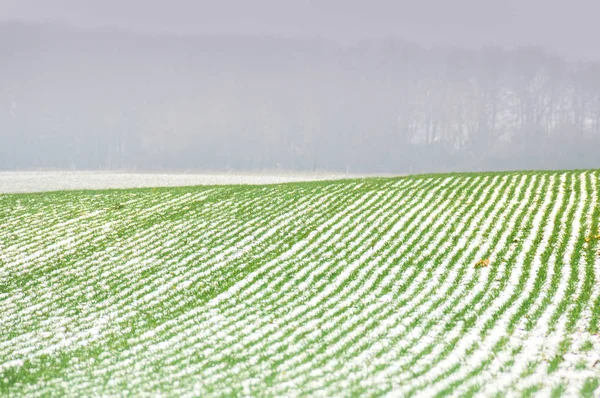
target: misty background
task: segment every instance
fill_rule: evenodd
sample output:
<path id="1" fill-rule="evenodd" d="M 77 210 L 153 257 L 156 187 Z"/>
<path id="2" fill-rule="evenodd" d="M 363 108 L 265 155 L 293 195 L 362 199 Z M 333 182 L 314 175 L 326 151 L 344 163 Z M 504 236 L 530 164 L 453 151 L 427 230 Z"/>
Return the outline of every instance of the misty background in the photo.
<path id="1" fill-rule="evenodd" d="M 0 4 L 0 170 L 31 169 L 204 170 L 286 170 L 408 173 L 441 171 L 582 168 L 600 168 L 600 70 L 599 23 L 600 4 L 589 0 L 561 1 L 371 1 L 219 1 L 147 1 L 3 0 Z"/>

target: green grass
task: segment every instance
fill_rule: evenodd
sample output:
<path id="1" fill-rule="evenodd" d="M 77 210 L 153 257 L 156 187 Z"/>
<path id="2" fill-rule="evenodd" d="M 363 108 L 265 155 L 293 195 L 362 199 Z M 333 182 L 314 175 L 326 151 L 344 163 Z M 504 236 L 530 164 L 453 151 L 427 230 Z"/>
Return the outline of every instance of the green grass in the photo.
<path id="1" fill-rule="evenodd" d="M 64 192 L 0 195 L 0 396 L 181 395 L 206 396 L 409 396 L 598 395 L 600 375 L 598 322 L 600 315 L 600 239 L 589 239 L 600 233 L 599 171 L 560 172 L 469 173 L 254 186 L 224 186 Z"/>

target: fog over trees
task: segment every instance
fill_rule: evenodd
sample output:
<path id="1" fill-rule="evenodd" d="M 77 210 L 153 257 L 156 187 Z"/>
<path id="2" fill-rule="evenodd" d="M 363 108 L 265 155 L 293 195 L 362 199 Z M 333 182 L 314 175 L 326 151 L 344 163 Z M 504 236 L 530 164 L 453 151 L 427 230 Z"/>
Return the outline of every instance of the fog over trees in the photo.
<path id="1" fill-rule="evenodd" d="M 278 169 L 402 173 L 481 170 L 600 168 L 600 64 L 567 60 L 538 47 L 462 49 L 454 47 L 425 47 L 398 39 L 374 39 L 347 46 L 323 40 L 231 35 L 151 35 L 107 29 L 80 29 L 61 24 L 4 22 L 0 24 L 0 170 L 49 168 L 72 169 L 183 170 L 268 170 Z"/>

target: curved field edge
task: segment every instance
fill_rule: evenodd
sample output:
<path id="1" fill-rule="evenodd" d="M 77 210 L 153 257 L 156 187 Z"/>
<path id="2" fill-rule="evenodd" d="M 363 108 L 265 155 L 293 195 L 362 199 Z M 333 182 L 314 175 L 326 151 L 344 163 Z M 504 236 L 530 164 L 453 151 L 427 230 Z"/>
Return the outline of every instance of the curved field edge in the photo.
<path id="1" fill-rule="evenodd" d="M 450 174 L 255 185 L 128 189 L 0 195 L 0 396 L 123 395 L 218 396 L 227 395 L 294 396 L 434 396 L 507 395 L 598 396 L 600 380 L 600 172 L 596 170 Z"/>
<path id="2" fill-rule="evenodd" d="M 284 171 L 272 172 L 267 171 L 258 173 L 253 172 L 199 173 L 174 173 L 128 172 L 88 171 L 0 171 L 0 194 L 19 193 L 46 192 L 68 190 L 117 189 L 153 187 L 170 187 L 212 185 L 234 185 L 238 184 L 256 185 L 275 184 L 288 182 L 319 181 L 370 177 L 366 174 L 330 173 L 324 172 L 288 172 Z"/>

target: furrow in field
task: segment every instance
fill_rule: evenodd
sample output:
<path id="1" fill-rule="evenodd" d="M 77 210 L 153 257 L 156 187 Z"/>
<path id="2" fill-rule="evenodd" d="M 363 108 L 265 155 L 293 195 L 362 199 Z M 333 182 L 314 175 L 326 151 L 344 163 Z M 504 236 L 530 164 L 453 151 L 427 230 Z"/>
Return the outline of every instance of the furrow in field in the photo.
<path id="1" fill-rule="evenodd" d="M 497 338 L 505 335 L 499 330 L 494 333 L 483 333 L 487 320 L 496 315 L 495 307 L 502 306 L 508 309 L 511 303 L 509 297 L 504 298 L 500 297 L 492 302 L 492 306 L 482 309 L 481 314 L 475 316 L 476 322 L 472 322 L 462 333 L 451 340 L 453 350 L 440 357 L 428 372 L 421 377 L 413 379 L 410 384 L 403 386 L 404 389 L 422 388 L 426 385 L 433 391 L 443 391 L 454 382 L 470 372 L 470 365 L 479 364 L 481 357 L 477 349 L 482 346 L 485 351 L 491 346 L 486 340 L 487 336 L 492 335 Z M 524 263 L 528 255 L 527 244 L 532 245 L 533 240 L 538 234 L 544 224 L 546 209 L 545 205 L 550 205 L 550 198 L 546 198 L 541 210 L 536 212 L 531 229 L 533 233 L 524 241 L 525 250 L 519 254 L 521 258 L 517 257 L 517 263 Z M 525 281 L 511 272 L 509 279 L 516 283 L 521 283 L 520 288 L 524 288 Z M 551 175 L 550 180 L 551 187 L 555 185 L 555 177 Z M 470 356 L 474 356 L 473 360 L 466 360 Z M 536 195 L 540 196 L 540 191 L 536 191 Z M 541 183 L 542 187 L 546 184 Z"/>
<path id="2" fill-rule="evenodd" d="M 55 193 L 40 195 L 0 195 L 0 346 L 0 394 L 36 397 L 52 395 L 95 396 L 120 395 L 127 391 L 140 395 L 213 396 L 339 396 L 442 396 L 503 395 L 588 396 L 600 383 L 600 239 L 598 171 L 429 176 L 267 186 Z M 474 269 L 476 260 L 490 258 L 488 267 Z"/>
<path id="3" fill-rule="evenodd" d="M 274 352 L 286 342 L 290 340 L 294 335 L 301 336 L 305 339 L 304 335 L 311 334 L 315 331 L 315 327 L 320 328 L 323 333 L 327 331 L 314 324 L 314 318 L 309 312 L 304 319 L 294 319 L 289 322 L 282 320 L 281 325 L 283 329 L 277 331 L 283 338 L 273 341 L 268 335 L 259 337 L 263 340 L 268 340 L 269 351 Z M 323 312 L 319 318 L 319 322 L 327 326 L 327 318 L 333 314 L 343 312 L 345 307 L 347 308 L 349 303 L 345 300 L 332 300 L 337 306 Z M 403 223 L 389 222 L 379 223 L 378 229 L 381 230 L 382 226 L 388 224 L 387 229 L 395 229 L 393 234 L 388 231 L 383 231 L 385 236 L 391 237 L 396 235 Z M 307 307 L 312 308 L 318 308 L 322 302 L 313 297 L 308 300 Z M 297 353 L 287 350 L 285 354 L 286 357 L 297 359 L 305 354 L 304 352 Z M 251 341 L 244 347 L 240 347 L 240 349 L 260 350 L 259 346 L 253 347 L 253 342 Z M 384 242 L 379 241 L 374 248 L 376 253 L 382 250 Z M 275 362 L 283 364 L 289 365 L 289 360 L 283 358 Z M 370 263 L 369 266 L 361 269 L 362 272 L 374 267 Z M 368 255 L 372 257 L 374 255 L 368 251 L 362 256 Z M 372 264 L 375 265 L 380 261 L 374 262 L 380 257 L 376 257 Z M 286 370 L 281 369 L 281 371 L 273 370 L 274 372 L 281 373 Z M 292 334 L 288 338 L 282 340 L 287 334 Z M 365 260 L 359 258 L 356 261 L 360 262 Z M 314 303 L 313 305 L 309 304 L 311 299 Z M 327 293 L 327 289 L 323 289 L 323 292 Z M 360 289 L 356 295 L 360 296 Z M 363 280 L 357 277 L 356 281 Z M 362 297 L 357 297 L 358 302 Z M 309 339 L 309 342 L 304 344 L 312 344 Z M 280 300 L 271 300 L 277 302 Z"/>
<path id="4" fill-rule="evenodd" d="M 78 256 L 90 242 L 82 239 L 78 242 L 79 250 L 73 250 L 73 253 L 53 260 L 57 265 L 49 264 L 51 265 L 41 264 L 42 269 L 47 269 L 47 272 L 39 272 L 33 273 L 32 268 L 28 274 L 20 275 L 10 273 L 10 280 L 19 281 L 20 288 L 16 290 L 11 300 L 2 303 L 6 305 L 18 305 L 22 307 L 28 306 L 28 310 L 39 310 L 35 305 L 36 300 L 44 299 L 47 296 L 52 296 L 55 291 L 54 286 L 60 286 L 60 282 L 64 282 L 65 275 L 78 275 L 82 277 L 86 277 L 82 269 L 69 268 L 70 263 L 66 258 Z M 3 326 L 10 326 L 11 316 L 16 319 L 17 314 L 7 308 L 3 308 L 4 320 Z M 24 313 L 20 313 L 18 317 L 19 322 L 24 323 L 27 327 L 27 317 L 23 318 Z M 23 284 L 19 279 L 27 281 Z M 11 260 L 7 264 L 12 265 Z M 39 305 L 47 305 L 47 303 L 43 303 Z M 35 274 L 35 279 L 31 278 Z"/>
<path id="5" fill-rule="evenodd" d="M 537 358 L 532 343 L 537 343 L 540 350 L 545 344 L 545 336 L 548 332 L 551 307 L 564 293 L 564 285 L 566 273 L 562 272 L 563 264 L 562 260 L 571 236 L 569 228 L 560 230 L 556 238 L 559 243 L 552 242 L 553 247 L 547 247 L 545 253 L 541 256 L 548 269 L 545 290 L 546 295 L 533 312 L 532 316 L 523 318 L 515 329 L 518 333 L 527 330 L 527 339 L 521 340 L 530 347 L 525 347 L 518 343 L 514 345 L 508 344 L 502 350 L 495 352 L 493 361 L 483 370 L 478 378 L 473 378 L 456 390 L 460 393 L 473 387 L 474 380 L 493 380 L 499 378 L 499 371 L 505 376 L 511 373 L 515 376 L 505 378 L 505 388 L 512 384 L 516 377 L 524 372 L 526 368 L 531 372 L 531 360 Z M 574 179 L 569 175 L 563 175 L 569 178 L 558 188 L 569 192 L 568 201 L 563 201 L 562 208 L 558 211 L 562 215 L 559 225 L 571 226 L 571 222 L 576 210 L 577 195 L 574 190 Z M 491 395 L 494 385 L 485 384 L 483 390 Z M 537 367 L 536 371 L 541 371 L 543 367 Z M 510 338 L 515 342 L 520 340 L 514 338 Z M 517 354 L 510 354 L 514 349 Z"/>
<path id="6" fill-rule="evenodd" d="M 48 309 L 52 307 L 59 307 L 62 303 L 60 299 L 71 295 L 62 293 L 67 292 L 80 291 L 82 282 L 89 276 L 89 265 L 93 264 L 86 255 L 83 260 L 89 260 L 84 264 L 80 264 L 75 263 L 72 267 L 67 269 L 63 266 L 59 267 L 43 275 L 25 287 L 29 288 L 27 297 L 21 293 L 21 297 L 13 297 L 13 299 L 3 304 L 15 304 L 16 301 L 20 301 L 19 305 L 28 307 L 26 312 L 20 311 L 18 312 L 10 311 L 10 308 L 3 308 L 3 325 L 6 326 L 16 319 L 25 326 L 29 325 L 28 319 L 36 320 L 36 312 L 43 308 Z M 60 282 L 70 275 L 75 275 L 79 276 L 79 284 L 68 287 L 62 291 L 56 291 L 55 286 L 61 286 Z M 74 266 L 76 265 L 81 265 L 81 269 Z M 135 244 L 139 244 L 139 242 L 134 242 L 131 247 Z M 76 256 L 82 251 L 75 252 Z M 103 264 L 96 264 L 99 268 Z M 81 245 L 85 245 L 84 241 Z"/>
<path id="7" fill-rule="evenodd" d="M 59 255 L 64 256 L 65 252 L 73 254 L 90 236 L 101 231 L 107 226 L 100 221 L 105 219 L 108 212 L 108 208 L 86 211 L 80 216 L 56 223 L 52 222 L 52 218 L 44 220 L 39 229 L 31 232 L 26 238 L 28 245 L 15 245 L 11 251 L 9 247 L 4 253 L 11 258 L 10 267 L 4 270 L 10 272 L 13 277 L 32 272 L 38 268 L 43 268 L 51 257 Z M 168 200 L 161 198 L 160 203 L 144 210 L 142 217 L 146 214 L 151 214 L 165 208 L 169 208 L 186 199 L 190 194 L 174 197 L 171 193 Z M 197 194 L 199 199 L 207 194 L 202 192 Z M 135 200 L 131 200 L 128 204 L 135 203 Z M 47 245 L 49 241 L 55 243 Z M 40 247 L 45 248 L 40 251 Z"/>
<path id="8" fill-rule="evenodd" d="M 409 306 L 408 316 L 403 319 L 400 325 L 396 320 L 396 325 L 391 327 L 388 336 L 393 336 L 393 340 L 398 342 L 398 348 L 391 350 L 397 354 L 410 352 L 412 356 L 400 361 L 401 369 L 410 367 L 419 358 L 424 356 L 424 354 L 432 354 L 426 348 L 429 344 L 423 344 L 422 341 L 428 342 L 427 338 L 424 339 L 420 336 L 425 334 L 432 326 L 436 326 L 433 330 L 439 333 L 441 324 L 426 317 L 428 311 L 427 307 L 421 308 L 416 308 L 417 304 L 420 306 L 426 305 L 430 306 L 434 304 L 426 299 L 427 296 Z M 452 256 L 445 252 L 442 260 L 451 264 L 461 263 L 468 256 L 473 256 L 472 250 L 478 244 L 468 246 L 463 244 L 455 247 Z M 479 240 L 472 236 L 473 233 L 482 234 L 487 234 L 486 230 L 492 225 L 494 218 L 486 216 L 487 227 L 476 232 L 481 222 L 467 219 L 463 222 L 469 226 L 469 234 L 461 233 L 461 235 L 468 237 L 468 242 L 476 242 Z M 448 277 L 451 271 L 451 267 L 442 270 L 442 279 L 443 283 L 440 289 L 436 289 L 436 294 L 444 291 L 455 284 L 456 278 L 461 276 Z M 413 355 L 414 347 L 425 349 L 422 354 L 418 355 L 418 350 Z M 375 363 L 381 365 L 380 361 L 386 361 L 382 358 L 375 355 Z M 493 203 L 493 200 L 484 197 L 486 204 Z M 458 289 L 459 294 L 464 294 L 465 287 Z M 384 367 L 383 375 L 392 370 Z M 391 358 L 392 353 L 386 353 L 385 358 Z M 512 189 L 515 189 L 515 181 L 511 182 Z M 489 208 L 486 212 L 493 208 L 488 205 L 485 206 Z M 470 253 L 465 249 L 471 248 Z M 450 336 L 444 335 L 444 339 Z M 424 321 L 424 325 L 419 326 Z M 479 209 L 476 213 L 480 213 Z"/>
<path id="9" fill-rule="evenodd" d="M 441 332 L 439 320 L 426 317 L 436 306 L 429 308 L 419 308 L 424 305 L 432 306 L 433 302 L 428 299 L 430 295 L 428 294 L 411 305 L 407 306 L 411 310 L 401 319 L 403 323 L 392 327 L 388 336 L 393 336 L 393 339 L 399 342 L 400 352 L 414 351 L 415 355 L 421 350 L 428 346 L 427 342 L 430 338 L 425 334 L 429 331 Z M 487 230 L 491 229 L 495 217 L 492 213 L 486 216 L 486 225 L 480 225 L 481 221 L 473 220 L 466 220 L 465 224 L 469 226 L 470 231 L 461 235 L 466 236 L 471 245 L 459 245 L 454 248 L 453 254 L 444 253 L 442 259 L 450 264 L 462 264 L 469 258 L 474 258 L 475 253 L 478 249 L 482 234 L 488 234 Z M 442 273 L 442 285 L 435 291 L 434 296 L 439 296 L 450 287 L 454 286 L 459 275 L 451 276 L 452 267 L 437 267 L 436 272 Z M 496 203 L 493 199 L 482 197 L 485 201 L 487 209 L 484 214 L 493 209 L 490 203 Z M 515 189 L 516 181 L 510 181 L 511 189 Z M 457 289 L 458 294 L 464 294 L 465 288 Z M 421 327 L 417 326 L 423 321 L 428 321 Z M 470 261 L 469 269 L 475 261 Z M 409 366 L 408 362 L 402 368 Z M 375 356 L 376 361 L 381 359 Z M 522 187 L 524 181 L 519 183 Z M 397 364 L 401 365 L 402 361 Z M 478 239 L 477 235 L 481 235 Z M 440 301 L 439 297 L 436 301 Z"/>
<path id="10" fill-rule="evenodd" d="M 117 304 L 122 305 L 125 296 L 122 291 L 120 294 L 110 300 L 103 303 L 104 305 L 103 307 L 107 309 L 106 313 L 102 314 L 98 314 L 98 312 L 92 313 L 82 320 L 81 324 L 82 334 L 85 337 L 89 325 L 87 322 L 97 318 L 103 319 L 110 314 L 110 321 L 114 322 L 118 320 L 123 321 L 122 319 L 118 319 L 114 311 L 115 307 L 110 305 Z M 73 341 L 66 339 L 62 336 L 59 340 L 63 343 L 54 347 L 56 350 L 68 342 L 71 346 L 75 345 Z M 141 286 L 136 285 L 128 290 L 135 292 L 138 294 Z M 164 293 L 164 285 L 157 293 L 156 290 L 157 286 L 155 286 L 155 291 L 150 294 L 156 295 L 159 293 Z M 142 248 L 143 248 L 142 252 L 152 254 L 152 250 L 146 250 L 143 245 Z M 155 243 L 147 247 L 153 247 L 160 246 Z M 134 265 L 129 261 L 125 266 L 125 267 Z M 148 281 L 139 282 L 146 284 L 145 288 L 149 287 L 147 285 Z M 139 240 L 134 239 L 134 243 L 137 243 L 139 246 Z M 89 344 L 89 338 L 84 341 Z M 123 312 L 127 313 L 129 311 L 123 311 L 120 309 L 122 313 Z M 112 309 L 112 314 L 110 310 L 110 309 Z M 169 270 L 165 268 L 167 271 Z"/>
<path id="11" fill-rule="evenodd" d="M 461 351 L 457 354 L 453 353 L 455 358 L 460 358 L 465 361 L 459 369 L 450 360 L 443 360 L 445 368 L 436 367 L 439 373 L 444 375 L 443 381 L 437 385 L 433 391 L 442 390 L 469 374 L 481 364 L 485 364 L 484 359 L 496 344 L 492 343 L 502 337 L 512 334 L 509 314 L 517 314 L 533 287 L 533 276 L 537 275 L 541 263 L 534 260 L 544 250 L 544 246 L 548 243 L 547 234 L 551 224 L 547 223 L 548 217 L 553 213 L 556 214 L 559 208 L 560 200 L 555 201 L 552 213 L 546 210 L 556 192 L 555 176 L 551 176 L 550 190 L 554 195 L 547 195 L 542 207 L 537 213 L 532 224 L 534 232 L 525 240 L 524 249 L 516 261 L 525 266 L 521 275 L 511 274 L 510 280 L 516 283 L 514 290 L 509 288 L 509 292 L 518 291 L 524 294 L 514 295 L 506 300 L 495 300 L 492 306 L 482 313 L 478 320 L 478 326 L 461 337 L 458 342 L 457 347 Z M 506 310 L 507 322 L 496 322 L 494 328 L 489 332 L 482 334 L 485 326 L 492 316 L 498 316 L 494 310 L 498 306 Z M 491 342 L 486 340 L 488 336 L 493 336 Z M 473 361 L 466 359 L 470 356 L 474 357 Z M 533 273 L 528 269 L 533 265 Z M 466 358 L 464 353 L 471 353 Z M 506 333 L 502 333 L 502 329 L 506 329 Z M 537 250 L 532 251 L 534 246 Z"/>
<path id="12" fill-rule="evenodd" d="M 148 337 L 150 337 L 149 335 Z M 193 318 L 192 319 L 193 321 Z"/>
<path id="13" fill-rule="evenodd" d="M 373 273 L 359 289 L 361 293 L 357 301 L 361 303 L 362 313 L 367 312 L 368 316 L 364 318 L 358 314 L 353 317 L 347 313 L 355 309 L 356 307 L 349 296 L 344 299 L 344 307 L 337 306 L 335 313 L 334 321 L 322 320 L 325 327 L 321 327 L 324 338 L 318 343 L 322 346 L 334 348 L 326 350 L 318 350 L 310 355 L 300 354 L 300 357 L 305 358 L 305 362 L 298 367 L 294 360 L 286 364 L 287 371 L 286 376 L 299 384 L 297 379 L 304 368 L 311 366 L 322 367 L 326 368 L 332 366 L 331 360 L 335 352 L 343 352 L 345 356 L 352 357 L 353 342 L 373 320 L 377 314 L 366 309 L 380 309 L 390 305 L 394 297 L 390 294 L 382 296 L 380 300 L 369 299 L 369 289 L 376 281 L 376 272 Z M 411 253 L 422 257 L 424 252 L 431 252 L 443 245 L 439 239 L 448 235 L 439 229 L 443 224 L 445 229 L 450 225 L 447 221 L 448 212 L 446 211 L 442 217 L 436 214 L 420 214 L 420 218 L 433 219 L 436 223 L 421 222 L 422 226 L 428 228 L 428 232 L 424 235 L 413 231 L 406 231 L 407 236 L 422 238 L 420 246 L 407 245 L 406 249 L 412 248 Z M 398 260 L 405 260 L 410 261 L 408 253 L 396 252 L 397 248 L 392 248 L 388 256 L 393 253 L 393 257 L 389 259 L 384 257 L 380 260 L 384 263 L 392 263 Z M 445 197 L 446 202 L 435 206 L 437 214 L 442 210 L 447 208 L 449 203 L 458 202 L 455 197 Z M 389 267 L 380 267 L 373 268 L 378 271 L 383 269 L 388 271 Z M 451 187 L 448 192 L 455 188 L 459 191 L 465 190 L 457 187 Z M 340 370 L 336 369 L 336 375 Z M 337 361 L 332 362 L 337 365 Z"/>
<path id="14" fill-rule="evenodd" d="M 434 298 L 438 297 L 436 301 L 440 301 L 440 292 L 444 292 L 444 289 L 437 289 L 433 294 L 431 300 L 423 298 L 409 306 L 402 306 L 410 308 L 409 312 L 396 311 L 389 314 L 386 327 L 386 332 L 380 336 L 385 342 L 391 336 L 400 343 L 403 352 L 415 353 L 416 357 L 432 358 L 436 353 L 436 349 L 431 351 L 427 347 L 431 346 L 432 342 L 442 339 L 450 339 L 445 329 L 448 329 L 448 322 L 440 322 L 443 313 L 455 308 L 458 300 L 468 291 L 472 290 L 466 283 L 467 288 L 456 290 L 460 295 L 453 300 L 448 300 L 448 305 L 436 305 L 432 302 Z M 453 264 L 474 263 L 473 258 L 480 258 L 482 253 L 490 254 L 487 244 L 483 243 L 476 250 L 480 253 L 474 255 L 474 250 L 466 251 L 466 246 L 461 245 L 460 257 L 456 256 L 460 253 L 449 256 L 447 251 L 442 254 L 441 259 L 456 258 L 450 262 Z M 385 361 L 381 356 L 385 351 L 381 346 L 370 354 L 370 360 L 374 367 L 381 366 Z M 417 371 L 413 362 L 406 362 L 406 360 L 396 360 L 398 367 L 405 369 L 409 375 Z M 513 181 L 509 183 L 509 191 L 523 190 L 524 180 Z M 501 225 L 494 223 L 499 214 L 490 214 L 489 230 L 493 224 L 495 230 Z M 447 281 L 454 281 L 454 277 L 444 277 L 442 286 L 454 284 Z M 489 235 L 486 229 L 482 229 L 483 236 Z M 398 321 L 402 321 L 402 327 L 398 330 Z M 446 269 L 443 274 L 450 274 L 450 270 Z M 448 321 L 452 324 L 460 324 L 461 323 Z M 424 305 L 432 306 L 430 308 L 422 307 Z M 424 366 L 430 366 L 428 360 Z M 472 225 L 472 221 L 464 224 Z M 457 230 L 462 236 L 463 231 Z M 420 352 L 427 353 L 427 355 L 419 354 Z M 437 267 L 438 271 L 444 267 Z M 424 297 L 429 298 L 430 294 Z M 414 329 L 419 325 L 419 329 Z"/>
<path id="15" fill-rule="evenodd" d="M 200 314 L 196 314 L 196 316 L 190 318 L 190 314 L 186 314 L 186 318 L 188 318 L 191 323 L 191 324 L 186 326 L 185 323 L 182 323 L 178 322 L 174 324 L 178 326 L 181 325 L 187 330 L 191 330 L 188 328 L 195 328 L 197 323 L 197 317 L 200 316 L 200 317 L 204 315 L 204 313 Z M 181 337 L 181 331 L 177 330 L 175 330 L 170 332 L 175 332 L 173 336 L 174 337 Z M 378 196 L 376 195 L 371 195 L 370 199 L 369 200 L 374 203 L 377 200 Z M 284 258 L 289 256 L 289 255 L 294 253 L 288 253 L 283 255 Z M 219 333 L 223 333 L 220 330 Z M 182 341 L 185 342 L 185 339 Z M 193 336 L 193 331 L 192 334 Z"/>
<path id="16" fill-rule="evenodd" d="M 591 291 L 589 283 L 593 283 L 593 254 L 585 248 L 586 244 L 585 238 L 590 232 L 592 221 L 594 205 L 590 193 L 590 181 L 592 176 L 585 173 L 579 173 L 576 189 L 578 190 L 580 201 L 584 206 L 583 211 L 577 214 L 572 222 L 574 227 L 573 234 L 572 251 L 567 261 L 570 266 L 570 271 L 565 290 L 565 294 L 554 309 L 551 320 L 553 325 L 547 338 L 555 344 L 546 349 L 548 360 L 544 367 L 547 372 L 543 379 L 546 384 L 557 385 L 568 379 L 565 391 L 565 396 L 579 396 L 582 388 L 590 377 L 600 378 L 600 369 L 595 369 L 591 357 L 600 358 L 597 353 L 585 352 L 576 353 L 584 342 L 588 339 L 597 344 L 599 341 L 598 336 L 589 335 L 585 330 L 575 331 L 576 320 L 581 316 L 581 309 L 588 305 Z"/>

